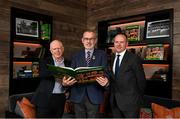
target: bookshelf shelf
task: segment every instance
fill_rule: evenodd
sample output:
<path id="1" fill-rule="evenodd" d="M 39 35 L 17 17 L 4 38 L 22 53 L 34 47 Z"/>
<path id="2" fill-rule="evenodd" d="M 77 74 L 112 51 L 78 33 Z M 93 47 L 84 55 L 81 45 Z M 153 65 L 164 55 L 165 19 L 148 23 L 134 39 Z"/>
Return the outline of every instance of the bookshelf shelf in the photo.
<path id="1" fill-rule="evenodd" d="M 9 95 L 11 95 L 21 93 L 26 93 L 35 91 L 39 83 L 40 79 L 39 69 L 40 67 L 39 63 L 40 59 L 47 55 L 46 49 L 50 49 L 48 47 L 52 37 L 52 22 L 53 18 L 50 16 L 20 9 L 12 7 L 11 10 L 11 32 L 10 53 L 10 76 L 9 91 Z"/>
<path id="2" fill-rule="evenodd" d="M 110 58 L 114 51 L 113 44 L 113 39 L 116 34 L 121 33 L 125 33 L 128 37 L 129 45 L 127 49 L 128 50 L 140 56 L 142 60 L 145 71 L 147 82 L 146 94 L 149 95 L 168 98 L 172 98 L 172 52 L 173 38 L 172 34 L 173 30 L 173 9 L 165 9 L 167 10 L 155 11 L 157 12 L 148 13 L 120 18 L 104 21 L 100 21 L 98 24 L 98 48 L 102 49 L 106 51 L 110 59 Z"/>

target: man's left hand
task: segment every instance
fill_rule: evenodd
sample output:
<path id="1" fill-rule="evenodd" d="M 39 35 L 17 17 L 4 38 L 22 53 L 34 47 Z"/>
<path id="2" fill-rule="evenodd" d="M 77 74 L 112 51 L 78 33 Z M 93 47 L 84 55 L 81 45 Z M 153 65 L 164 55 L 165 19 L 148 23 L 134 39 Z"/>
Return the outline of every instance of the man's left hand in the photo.
<path id="1" fill-rule="evenodd" d="M 96 81 L 102 86 L 108 86 L 109 84 L 109 80 L 105 77 L 97 77 Z"/>

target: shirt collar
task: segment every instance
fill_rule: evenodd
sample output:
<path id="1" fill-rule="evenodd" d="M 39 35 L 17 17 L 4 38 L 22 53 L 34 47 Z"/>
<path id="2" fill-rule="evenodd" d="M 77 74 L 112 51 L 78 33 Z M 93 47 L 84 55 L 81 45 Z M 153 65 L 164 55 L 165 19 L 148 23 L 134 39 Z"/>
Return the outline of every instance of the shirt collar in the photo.
<path id="1" fill-rule="evenodd" d="M 119 55 L 122 57 L 123 57 L 126 51 L 125 49 L 124 51 L 120 52 L 122 53 L 117 53 L 116 51 L 116 56 Z"/>
<path id="2" fill-rule="evenodd" d="M 59 60 L 57 60 L 53 57 L 54 62 L 59 62 L 60 64 L 64 62 L 64 57 L 63 57 Z"/>
<path id="3" fill-rule="evenodd" d="M 89 49 L 85 49 L 85 51 L 86 55 L 88 51 L 90 51 L 90 52 L 91 55 L 94 51 L 94 49 L 90 49 L 90 50 Z"/>

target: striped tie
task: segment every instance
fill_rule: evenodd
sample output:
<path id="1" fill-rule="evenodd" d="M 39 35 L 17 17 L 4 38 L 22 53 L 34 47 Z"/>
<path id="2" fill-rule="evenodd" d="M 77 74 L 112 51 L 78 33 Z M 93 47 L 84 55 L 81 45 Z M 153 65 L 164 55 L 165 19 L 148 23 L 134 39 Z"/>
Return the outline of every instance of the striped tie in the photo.
<path id="1" fill-rule="evenodd" d="M 87 53 L 86 62 L 88 67 L 91 59 L 90 55 L 91 53 L 89 50 Z"/>

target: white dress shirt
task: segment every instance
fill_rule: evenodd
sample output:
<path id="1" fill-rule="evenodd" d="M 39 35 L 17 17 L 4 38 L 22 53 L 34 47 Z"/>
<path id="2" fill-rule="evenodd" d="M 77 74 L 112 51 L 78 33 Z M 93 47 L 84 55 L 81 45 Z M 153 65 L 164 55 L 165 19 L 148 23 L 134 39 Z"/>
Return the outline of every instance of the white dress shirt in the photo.
<path id="1" fill-rule="evenodd" d="M 121 64 L 121 62 L 123 58 L 126 51 L 125 49 L 124 51 L 120 53 L 116 53 L 116 54 L 113 65 L 113 72 L 115 75 L 115 68 L 117 57 L 117 55 L 121 55 L 119 57 L 119 67 Z"/>
<path id="2" fill-rule="evenodd" d="M 62 87 L 62 83 L 61 85 L 57 80 L 63 80 L 61 79 L 57 79 L 55 82 L 54 88 L 52 93 L 55 94 L 65 93 L 64 92 L 64 91 Z M 53 58 L 55 66 L 64 67 L 65 66 L 64 62 L 64 58 L 60 61 L 56 61 L 55 58 Z"/>

